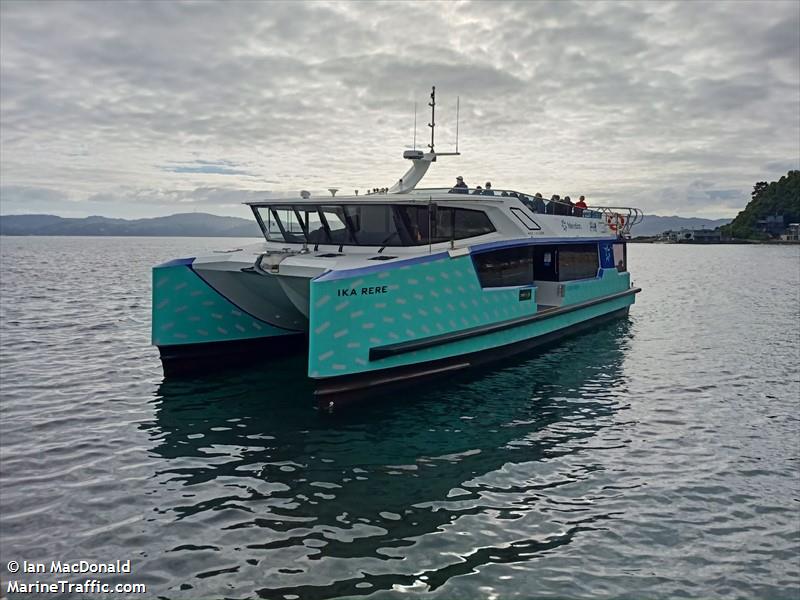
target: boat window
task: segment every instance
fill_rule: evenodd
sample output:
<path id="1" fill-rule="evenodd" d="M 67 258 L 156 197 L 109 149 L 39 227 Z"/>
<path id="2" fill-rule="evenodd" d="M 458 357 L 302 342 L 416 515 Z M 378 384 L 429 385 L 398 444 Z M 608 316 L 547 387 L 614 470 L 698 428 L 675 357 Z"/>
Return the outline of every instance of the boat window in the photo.
<path id="1" fill-rule="evenodd" d="M 566 281 L 596 277 L 599 267 L 599 260 L 597 244 L 578 244 L 574 245 L 563 245 L 558 247 L 558 281 Z"/>
<path id="2" fill-rule="evenodd" d="M 490 287 L 519 286 L 531 285 L 534 279 L 533 258 L 533 246 L 528 246 L 500 249 L 473 255 L 473 260 L 481 286 L 485 288 Z"/>
<path id="3" fill-rule="evenodd" d="M 581 244 L 561 245 L 553 244 L 551 245 L 535 245 L 533 249 L 535 278 L 540 281 L 566 281 L 596 277 L 600 265 L 597 244 Z"/>
<path id="4" fill-rule="evenodd" d="M 428 243 L 428 233 L 427 206 L 422 211 L 419 207 L 409 206 L 367 205 L 346 205 L 345 210 L 354 234 L 355 241 L 358 245 L 375 246 L 407 246 Z"/>
<path id="5" fill-rule="evenodd" d="M 438 243 L 483 235 L 495 231 L 491 222 L 483 211 L 430 205 L 347 204 L 343 205 L 302 205 L 274 207 L 254 207 L 254 212 L 267 238 L 273 241 L 300 243 L 375 246 L 411 246 Z"/>
<path id="6" fill-rule="evenodd" d="M 432 243 L 448 241 L 452 239 L 457 240 L 484 235 L 495 231 L 494 227 L 485 213 L 477 210 L 437 206 L 434 215 L 434 230 L 432 236 Z"/>
<path id="7" fill-rule="evenodd" d="M 313 237 L 321 237 L 323 233 L 327 233 L 327 242 L 334 244 L 345 244 L 352 241 L 352 234 L 348 230 L 346 223 L 346 217 L 344 207 L 340 206 L 322 206 L 319 210 L 319 215 L 322 221 L 320 227 L 317 231 L 319 235 Z M 309 237 L 313 233 L 309 230 Z M 312 242 L 317 243 L 316 239 Z"/>
<path id="8" fill-rule="evenodd" d="M 542 229 L 539 225 L 521 209 L 515 207 L 511 207 L 510 209 L 512 213 L 527 229 L 533 231 Z"/>
<path id="9" fill-rule="evenodd" d="M 257 207 L 256 212 L 259 223 L 268 240 L 287 242 L 302 243 L 304 239 L 303 227 L 293 210 L 280 208 Z"/>

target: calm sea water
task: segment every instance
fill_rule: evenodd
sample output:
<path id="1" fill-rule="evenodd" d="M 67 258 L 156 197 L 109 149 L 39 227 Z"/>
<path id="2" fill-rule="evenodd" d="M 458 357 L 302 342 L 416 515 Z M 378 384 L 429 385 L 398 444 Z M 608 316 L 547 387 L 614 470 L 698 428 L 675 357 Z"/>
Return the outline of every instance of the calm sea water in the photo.
<path id="1" fill-rule="evenodd" d="M 103 581 L 146 583 L 149 597 L 319 599 L 344 597 L 395 598 L 800 598 L 800 249 L 783 247 L 631 245 L 629 252 L 634 283 L 644 289 L 628 317 L 509 363 L 330 415 L 314 411 L 302 359 L 289 358 L 191 380 L 164 380 L 155 348 L 149 347 L 150 265 L 164 260 L 237 245 L 226 239 L 1 238 L 0 389 L 0 578 L 6 591 L 8 561 L 133 559 L 133 575 L 102 576 Z M 32 575 L 19 580 L 55 581 L 57 576 Z"/>

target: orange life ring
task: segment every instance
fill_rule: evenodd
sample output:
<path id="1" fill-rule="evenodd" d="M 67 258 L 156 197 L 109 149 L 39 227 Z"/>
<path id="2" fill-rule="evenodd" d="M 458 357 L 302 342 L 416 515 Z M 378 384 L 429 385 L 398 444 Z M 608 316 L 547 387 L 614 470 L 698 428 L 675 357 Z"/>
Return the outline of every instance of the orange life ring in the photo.
<path id="1" fill-rule="evenodd" d="M 625 218 L 621 215 L 617 213 L 607 215 L 607 223 L 609 228 L 613 231 L 617 231 L 619 227 L 623 227 L 625 223 Z"/>

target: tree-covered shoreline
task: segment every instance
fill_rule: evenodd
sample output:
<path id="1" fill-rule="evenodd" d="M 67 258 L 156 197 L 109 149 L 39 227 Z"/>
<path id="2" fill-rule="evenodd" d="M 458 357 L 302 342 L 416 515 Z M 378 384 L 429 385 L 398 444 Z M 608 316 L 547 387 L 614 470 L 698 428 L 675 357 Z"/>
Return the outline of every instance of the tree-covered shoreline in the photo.
<path id="1" fill-rule="evenodd" d="M 774 215 L 783 216 L 783 227 L 791 223 L 800 222 L 800 170 L 791 170 L 777 181 L 769 182 L 760 181 L 755 184 L 750 200 L 746 206 L 729 225 L 721 226 L 723 235 L 742 240 L 766 240 L 771 238 L 770 234 L 758 228 L 758 221 Z"/>

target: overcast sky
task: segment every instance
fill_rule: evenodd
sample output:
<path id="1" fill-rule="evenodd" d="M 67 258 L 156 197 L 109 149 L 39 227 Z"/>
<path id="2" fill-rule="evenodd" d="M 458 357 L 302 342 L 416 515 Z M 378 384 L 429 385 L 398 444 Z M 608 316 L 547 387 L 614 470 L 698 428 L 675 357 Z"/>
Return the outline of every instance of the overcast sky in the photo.
<path id="1" fill-rule="evenodd" d="M 495 186 L 549 194 L 587 195 L 589 202 L 641 206 L 648 214 L 731 217 L 746 204 L 754 182 L 774 179 L 800 166 L 800 2 L 444 2 L 331 3 L 15 2 L 3 0 L 0 6 L 0 212 L 135 217 L 195 211 L 248 216 L 239 203 L 278 191 L 340 187 L 344 191 L 392 185 L 409 165 L 400 155 L 412 142 L 414 100 L 420 102 L 418 145 L 426 143 L 430 85 L 437 85 L 437 151 L 454 149 L 456 97 L 461 96 L 460 157 L 443 157 L 432 167 L 422 185 L 450 185 L 460 173 L 471 187 L 490 179 Z"/>

